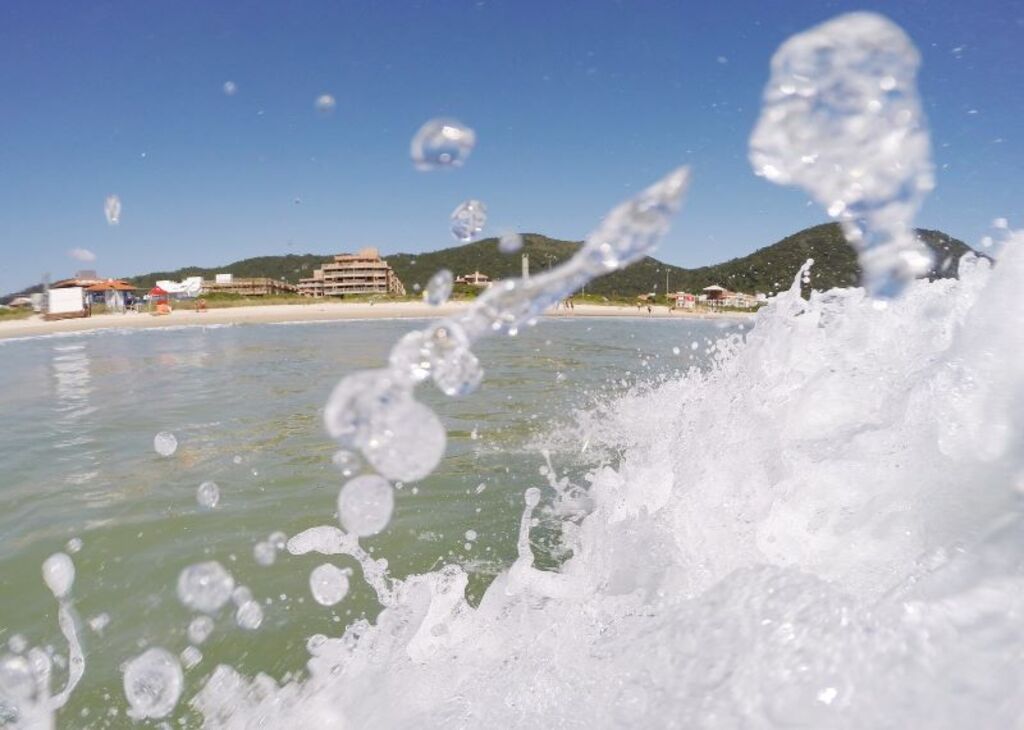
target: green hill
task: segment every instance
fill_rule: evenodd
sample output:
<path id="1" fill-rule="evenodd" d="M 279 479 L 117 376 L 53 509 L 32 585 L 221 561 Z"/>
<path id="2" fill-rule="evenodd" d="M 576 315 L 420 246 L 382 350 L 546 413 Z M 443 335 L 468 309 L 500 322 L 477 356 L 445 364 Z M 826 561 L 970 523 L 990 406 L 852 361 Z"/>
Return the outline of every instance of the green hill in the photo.
<path id="1" fill-rule="evenodd" d="M 837 223 L 828 223 L 806 229 L 746 256 L 710 266 L 686 269 L 647 257 L 624 270 L 612 273 L 588 284 L 586 293 L 611 298 L 628 299 L 653 291 L 664 293 L 667 273 L 669 290 L 696 292 L 709 285 L 718 284 L 735 291 L 772 293 L 789 286 L 798 269 L 808 257 L 815 260 L 811 276 L 811 286 L 816 289 L 853 286 L 860 282 L 861 271 L 854 251 L 845 240 Z M 496 237 L 459 246 L 421 254 L 396 254 L 385 257 L 411 294 L 415 285 L 425 286 L 431 275 L 442 267 L 458 275 L 480 270 L 492 278 L 506 278 L 520 275 L 521 261 L 519 254 L 501 254 Z M 229 272 L 240 278 L 263 276 L 297 282 L 299 278 L 311 276 L 313 269 L 331 259 L 331 255 L 294 254 L 251 258 L 216 267 L 190 267 L 132 277 L 128 280 L 140 288 L 149 289 L 159 279 L 180 280 L 189 275 L 212 279 L 215 273 Z M 523 252 L 529 254 L 531 271 L 535 273 L 557 265 L 579 250 L 581 243 L 554 239 L 537 234 L 524 234 Z M 934 253 L 936 264 L 931 273 L 932 278 L 956 276 L 959 258 L 972 249 L 962 242 L 938 231 L 918 229 L 917 235 Z"/>
<path id="2" fill-rule="evenodd" d="M 822 290 L 857 285 L 861 278 L 861 270 L 854 251 L 845 240 L 838 224 L 830 223 L 809 228 L 746 256 L 715 265 L 691 269 L 680 268 L 648 256 L 628 268 L 600 278 L 587 285 L 587 293 L 613 298 L 631 298 L 650 291 L 664 292 L 667 273 L 669 291 L 698 291 L 715 283 L 734 291 L 770 293 L 789 286 L 801 265 L 810 257 L 815 260 L 811 276 L 811 287 Z M 464 245 L 423 254 L 398 254 L 385 257 L 409 290 L 415 284 L 425 285 L 431 275 L 440 268 L 447 268 L 459 275 L 479 270 L 495 279 L 518 275 L 521 269 L 520 256 L 499 253 L 495 237 Z M 936 262 L 930 278 L 956 276 L 959 258 L 972 249 L 964 243 L 941 232 L 919 229 L 917 235 L 933 252 Z M 524 252 L 529 254 L 531 271 L 544 270 L 565 260 L 578 250 L 580 243 L 556 240 L 535 234 L 524 234 Z"/>

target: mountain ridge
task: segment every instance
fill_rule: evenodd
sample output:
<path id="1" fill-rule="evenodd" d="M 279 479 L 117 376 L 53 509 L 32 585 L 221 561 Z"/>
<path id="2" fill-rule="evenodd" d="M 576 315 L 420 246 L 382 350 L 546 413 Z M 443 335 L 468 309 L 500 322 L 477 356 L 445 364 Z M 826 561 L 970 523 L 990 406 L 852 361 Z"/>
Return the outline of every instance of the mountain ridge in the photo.
<path id="1" fill-rule="evenodd" d="M 789 286 L 800 266 L 810 257 L 816 261 L 811 270 L 810 287 L 817 289 L 853 286 L 859 284 L 862 273 L 854 250 L 846 241 L 837 223 L 825 223 L 804 229 L 746 255 L 708 266 L 683 268 L 647 256 L 627 268 L 596 279 L 586 286 L 587 293 L 612 298 L 629 298 L 652 291 L 664 293 L 667 274 L 669 291 L 698 291 L 709 285 L 718 284 L 735 291 L 772 293 Z M 437 269 L 446 268 L 458 276 L 478 270 L 493 278 L 506 278 L 519 275 L 522 263 L 519 254 L 504 254 L 498 251 L 498 238 L 488 238 L 462 245 L 418 254 L 400 253 L 384 256 L 411 294 L 415 285 L 424 286 Z M 125 278 L 136 286 L 148 289 L 159 279 L 179 280 L 187 276 L 210 278 L 216 273 L 229 272 L 240 278 L 262 276 L 285 279 L 293 283 L 300 278 L 311 276 L 313 269 L 332 258 L 333 254 L 289 254 L 278 256 L 254 257 L 215 267 L 184 267 L 171 271 L 152 272 Z M 974 249 L 941 231 L 916 229 L 917 236 L 932 251 L 935 261 L 928 278 L 956 277 L 960 257 Z M 565 261 L 580 248 L 582 242 L 553 239 L 539 234 L 525 233 L 522 252 L 529 254 L 531 271 L 544 270 Z M 40 288 L 36 286 L 4 297 L 2 301 Z"/>

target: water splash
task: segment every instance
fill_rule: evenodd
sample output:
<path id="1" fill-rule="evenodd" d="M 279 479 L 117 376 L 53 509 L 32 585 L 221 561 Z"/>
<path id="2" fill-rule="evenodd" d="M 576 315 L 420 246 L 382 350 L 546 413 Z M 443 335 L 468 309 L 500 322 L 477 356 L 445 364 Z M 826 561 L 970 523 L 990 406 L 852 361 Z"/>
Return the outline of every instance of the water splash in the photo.
<path id="1" fill-rule="evenodd" d="M 452 294 L 454 278 L 452 272 L 447 269 L 440 269 L 432 276 L 428 282 L 425 294 L 426 303 L 436 306 L 443 304 L 449 300 Z"/>
<path id="2" fill-rule="evenodd" d="M 474 131 L 457 120 L 439 118 L 430 120 L 421 127 L 413 137 L 410 147 L 410 155 L 417 169 L 424 171 L 460 167 L 465 163 L 476 144 L 476 136 Z"/>
<path id="3" fill-rule="evenodd" d="M 763 111 L 750 140 L 750 160 L 757 173 L 778 184 L 801 186 L 841 224 L 849 241 L 859 252 L 866 288 L 874 295 L 889 297 L 898 294 L 906 282 L 927 272 L 931 262 L 926 248 L 915 238 L 912 221 L 925 196 L 934 186 L 929 137 L 916 86 L 919 54 L 905 33 L 888 19 L 873 13 L 850 13 L 787 39 L 772 58 L 772 75 L 765 90 Z"/>
<path id="4" fill-rule="evenodd" d="M 104 212 L 108 225 L 118 225 L 120 220 L 122 205 L 120 198 L 116 195 L 110 195 L 105 199 Z"/>
<path id="5" fill-rule="evenodd" d="M 457 206 L 450 217 L 452 237 L 461 242 L 470 242 L 482 231 L 486 224 L 487 218 L 487 210 L 485 205 L 477 200 L 467 200 Z"/>

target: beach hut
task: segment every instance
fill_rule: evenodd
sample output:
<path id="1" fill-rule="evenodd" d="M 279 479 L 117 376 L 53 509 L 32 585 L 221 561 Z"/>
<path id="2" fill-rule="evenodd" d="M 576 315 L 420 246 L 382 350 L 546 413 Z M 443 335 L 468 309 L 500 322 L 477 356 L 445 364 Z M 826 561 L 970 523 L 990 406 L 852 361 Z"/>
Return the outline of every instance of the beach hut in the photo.
<path id="1" fill-rule="evenodd" d="M 119 280 L 108 279 L 106 281 L 94 284 L 85 288 L 85 291 L 90 295 L 97 293 L 102 293 L 105 305 L 108 312 L 119 312 L 123 313 L 127 310 L 126 301 L 126 297 L 129 292 L 135 291 L 135 288 L 126 282 Z"/>

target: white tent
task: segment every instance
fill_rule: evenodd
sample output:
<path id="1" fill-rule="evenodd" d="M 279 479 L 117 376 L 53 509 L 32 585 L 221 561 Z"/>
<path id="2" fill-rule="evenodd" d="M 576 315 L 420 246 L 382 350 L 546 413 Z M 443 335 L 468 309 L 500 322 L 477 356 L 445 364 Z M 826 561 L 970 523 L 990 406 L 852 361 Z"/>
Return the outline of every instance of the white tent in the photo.
<path id="1" fill-rule="evenodd" d="M 170 294 L 185 298 L 195 298 L 201 293 L 203 277 L 189 277 L 180 282 L 175 282 L 167 280 L 161 280 L 156 282 L 157 286 Z"/>

